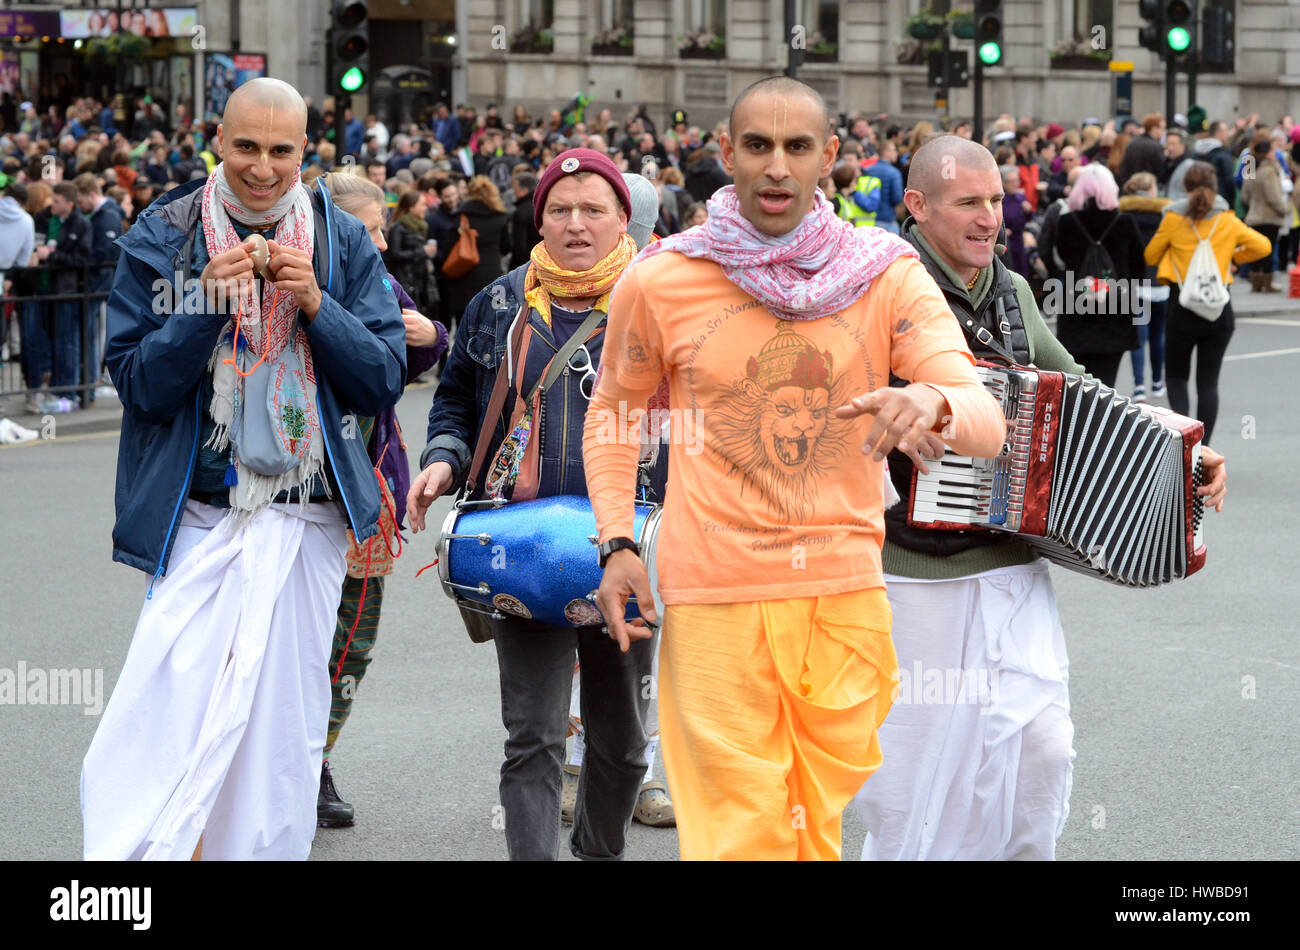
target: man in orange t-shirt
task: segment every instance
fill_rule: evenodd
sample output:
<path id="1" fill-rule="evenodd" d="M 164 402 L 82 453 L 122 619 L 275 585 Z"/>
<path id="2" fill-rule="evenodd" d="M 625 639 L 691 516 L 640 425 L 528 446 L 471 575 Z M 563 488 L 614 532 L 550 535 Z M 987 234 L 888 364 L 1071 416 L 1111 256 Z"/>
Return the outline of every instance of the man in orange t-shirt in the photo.
<path id="1" fill-rule="evenodd" d="M 625 601 L 634 594 L 652 624 L 656 620 L 647 572 L 630 537 L 640 414 L 666 374 L 669 386 L 670 480 L 658 543 L 659 592 L 666 612 L 659 679 L 662 748 L 675 799 L 682 858 L 839 858 L 841 811 L 881 760 L 875 731 L 889 709 L 896 664 L 882 574 L 884 454 L 896 446 L 920 465 L 940 451 L 939 431 L 956 452 L 996 455 L 1006 434 L 1002 414 L 975 375 L 972 357 L 939 292 L 909 244 L 874 228 L 855 229 L 836 218 L 816 184 L 830 173 L 838 150 L 821 96 L 798 81 L 776 76 L 751 85 L 735 102 L 720 157 L 736 184 L 714 194 L 709 223 L 648 248 L 621 278 L 611 301 L 604 370 L 585 420 L 584 461 L 605 570 L 597 601 L 621 647 L 651 634 L 642 621 L 623 622 Z M 890 389 L 891 371 L 917 382 Z M 665 419 L 656 407 L 650 427 Z"/>

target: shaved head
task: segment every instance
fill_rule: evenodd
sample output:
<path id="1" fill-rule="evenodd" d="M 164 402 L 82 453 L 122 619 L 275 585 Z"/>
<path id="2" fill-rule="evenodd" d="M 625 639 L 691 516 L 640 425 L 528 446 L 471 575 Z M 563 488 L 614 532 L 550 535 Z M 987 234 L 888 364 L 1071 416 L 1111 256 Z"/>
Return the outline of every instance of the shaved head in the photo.
<path id="1" fill-rule="evenodd" d="M 734 140 L 736 134 L 735 119 L 738 109 L 754 93 L 766 93 L 790 96 L 802 95 L 807 98 L 819 117 L 816 126 L 823 131 L 820 141 L 824 143 L 829 132 L 829 115 L 827 106 L 822 95 L 806 83 L 784 76 L 773 76 L 758 80 L 742 90 L 733 103 L 728 120 L 728 129 Z"/>
<path id="2" fill-rule="evenodd" d="M 909 163 L 907 190 L 917 190 L 933 200 L 940 198 L 945 182 L 953 180 L 957 169 L 983 170 L 996 168 L 996 161 L 988 149 L 973 140 L 951 134 L 945 134 L 930 139 L 915 152 Z"/>
<path id="3" fill-rule="evenodd" d="M 306 143 L 307 108 L 301 96 L 292 86 L 278 79 L 264 77 L 251 80 L 237 88 L 229 98 L 216 137 L 227 182 L 242 205 L 251 212 L 270 210 L 296 180 Z"/>
<path id="4" fill-rule="evenodd" d="M 1002 173 L 989 151 L 978 143 L 955 135 L 943 135 L 928 141 L 917 150 L 911 160 L 904 201 L 916 229 L 936 255 L 969 286 L 980 270 L 993 265 L 996 238 L 1003 224 L 1002 205 L 1005 196 Z"/>
<path id="5" fill-rule="evenodd" d="M 818 200 L 818 181 L 830 176 L 839 147 L 839 139 L 830 133 L 825 104 L 820 95 L 803 83 L 780 76 L 753 83 L 739 95 L 732 107 L 727 131 L 720 138 L 722 168 L 732 176 L 742 215 L 767 235 L 781 235 L 795 229 Z"/>
<path id="6" fill-rule="evenodd" d="M 282 80 L 269 77 L 260 77 L 248 81 L 236 89 L 229 97 L 223 115 L 223 122 L 230 123 L 232 115 L 253 106 L 288 114 L 301 113 L 302 129 L 305 134 L 307 115 L 307 106 L 302 97 L 294 87 Z"/>

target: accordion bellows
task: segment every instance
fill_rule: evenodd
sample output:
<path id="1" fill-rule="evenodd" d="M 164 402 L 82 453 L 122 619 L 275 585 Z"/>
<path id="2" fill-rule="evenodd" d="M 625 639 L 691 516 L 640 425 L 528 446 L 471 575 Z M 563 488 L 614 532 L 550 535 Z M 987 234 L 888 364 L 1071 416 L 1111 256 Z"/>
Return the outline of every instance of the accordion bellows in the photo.
<path id="1" fill-rule="evenodd" d="M 1045 558 L 1068 568 L 1126 586 L 1151 587 L 1197 572 L 1205 562 L 1202 524 L 1204 501 L 1195 494 L 1203 479 L 1200 455 L 1203 424 L 1162 408 L 1139 404 L 1096 381 L 1070 374 L 981 363 L 977 372 L 1002 407 L 1008 423 L 1007 437 L 999 457 L 981 460 L 948 453 L 925 473 L 915 472 L 909 502 L 909 524 L 940 530 L 987 530 L 1015 533 Z"/>

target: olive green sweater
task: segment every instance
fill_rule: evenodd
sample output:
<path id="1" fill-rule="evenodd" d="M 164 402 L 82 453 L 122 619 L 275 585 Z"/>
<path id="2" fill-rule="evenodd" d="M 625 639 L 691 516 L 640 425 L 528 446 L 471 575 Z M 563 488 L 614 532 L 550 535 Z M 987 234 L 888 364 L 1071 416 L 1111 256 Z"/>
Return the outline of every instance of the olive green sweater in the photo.
<path id="1" fill-rule="evenodd" d="M 1028 546 L 1012 536 L 996 543 L 977 547 L 949 556 L 932 555 L 907 550 L 886 539 L 882 551 L 883 571 L 888 574 L 930 580 L 955 579 L 999 568 L 1032 562 L 1036 556 Z M 1013 271 L 1010 275 L 1015 288 L 1028 339 L 1031 363 L 1042 369 L 1084 375 L 1085 371 L 1059 342 L 1043 320 L 1027 282 Z M 966 281 L 958 277 L 914 229 L 912 233 L 923 250 L 947 275 L 956 287 L 963 287 Z M 969 293 L 972 304 L 977 306 L 992 286 L 993 266 L 982 270 L 974 287 Z"/>

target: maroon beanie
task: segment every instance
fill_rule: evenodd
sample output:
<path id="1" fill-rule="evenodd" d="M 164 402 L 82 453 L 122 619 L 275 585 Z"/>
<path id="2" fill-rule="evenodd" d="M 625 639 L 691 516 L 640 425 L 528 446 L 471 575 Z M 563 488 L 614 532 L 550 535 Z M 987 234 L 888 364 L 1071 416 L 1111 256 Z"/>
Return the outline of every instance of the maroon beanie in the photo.
<path id="1" fill-rule="evenodd" d="M 610 184 L 629 219 L 631 218 L 631 200 L 626 183 L 617 167 L 606 155 L 591 149 L 576 148 L 567 150 L 554 158 L 541 176 L 533 197 L 535 226 L 540 230 L 542 223 L 542 215 L 549 192 L 556 182 L 566 175 L 587 172 L 598 174 Z"/>

